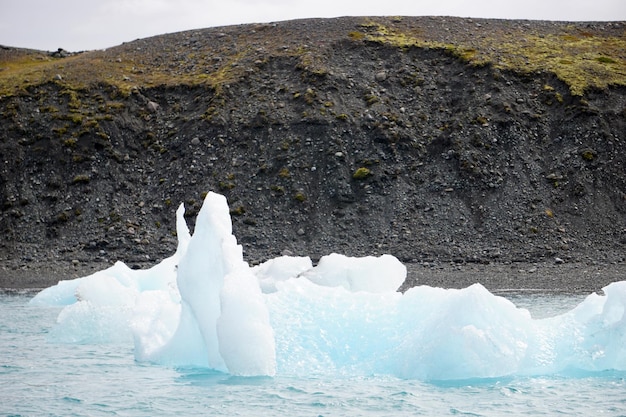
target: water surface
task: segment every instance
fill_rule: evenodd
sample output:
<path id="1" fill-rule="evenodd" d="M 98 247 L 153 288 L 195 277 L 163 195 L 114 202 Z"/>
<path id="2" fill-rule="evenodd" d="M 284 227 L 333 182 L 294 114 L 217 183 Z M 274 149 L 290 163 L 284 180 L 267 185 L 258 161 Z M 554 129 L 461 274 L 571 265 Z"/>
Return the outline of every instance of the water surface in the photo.
<path id="1" fill-rule="evenodd" d="M 27 416 L 173 416 L 217 415 L 232 416 L 294 416 L 467 415 L 471 416 L 524 415 L 626 416 L 626 373 L 615 371 L 588 373 L 567 370 L 557 375 L 526 377 L 520 376 L 438 382 L 402 379 L 385 375 L 355 376 L 317 372 L 301 377 L 289 376 L 242 378 L 203 369 L 181 369 L 135 362 L 132 343 L 76 344 L 52 343 L 47 336 L 53 327 L 60 308 L 28 305 L 31 293 L 0 294 L 0 414 Z M 516 293 L 503 294 L 521 307 L 529 308 L 534 318 L 548 317 L 571 309 L 582 300 L 583 295 Z"/>

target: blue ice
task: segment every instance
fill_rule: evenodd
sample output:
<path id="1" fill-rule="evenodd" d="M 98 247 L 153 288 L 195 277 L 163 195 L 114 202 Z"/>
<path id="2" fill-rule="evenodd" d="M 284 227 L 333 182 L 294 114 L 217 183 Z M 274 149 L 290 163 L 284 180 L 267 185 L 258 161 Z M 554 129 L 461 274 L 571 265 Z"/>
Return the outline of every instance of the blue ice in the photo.
<path id="1" fill-rule="evenodd" d="M 177 210 L 178 247 L 175 254 L 147 270 L 132 270 L 121 262 L 87 277 L 60 282 L 33 297 L 32 304 L 64 306 L 49 337 L 52 342 L 77 343 L 131 343 L 137 361 L 180 367 L 205 367 L 239 376 L 274 375 L 312 376 L 317 374 L 370 375 L 376 374 L 427 380 L 446 380 L 524 375 L 546 375 L 571 370 L 591 371 L 626 370 L 626 280 L 605 286 L 603 295 L 591 294 L 573 310 L 554 317 L 534 320 L 528 311 L 476 284 L 461 290 L 419 286 L 402 293 L 397 291 L 406 278 L 406 268 L 393 256 L 353 258 L 337 254 L 327 255 L 314 267 L 309 257 L 280 257 L 253 268 L 248 265 L 233 233 L 226 199 L 217 193 L 207 194 L 192 237 L 185 222 L 183 205 Z"/>

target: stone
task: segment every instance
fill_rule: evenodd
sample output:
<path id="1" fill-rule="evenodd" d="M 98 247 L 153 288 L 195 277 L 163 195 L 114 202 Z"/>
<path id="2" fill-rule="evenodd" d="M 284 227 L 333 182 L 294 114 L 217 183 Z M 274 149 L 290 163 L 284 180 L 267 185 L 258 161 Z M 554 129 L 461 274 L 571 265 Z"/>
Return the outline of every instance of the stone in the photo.
<path id="1" fill-rule="evenodd" d="M 563 175 L 562 175 L 558 173 L 549 173 L 545 178 L 549 180 L 561 180 L 564 178 Z"/>
<path id="2" fill-rule="evenodd" d="M 156 113 L 159 109 L 160 107 L 158 103 L 152 101 L 148 101 L 147 105 L 146 106 L 149 112 L 154 113 Z"/>
<path id="3" fill-rule="evenodd" d="M 58 48 L 58 50 L 54 52 L 51 53 L 51 56 L 57 58 L 65 58 L 73 55 L 73 54 L 67 51 L 62 48 Z"/>

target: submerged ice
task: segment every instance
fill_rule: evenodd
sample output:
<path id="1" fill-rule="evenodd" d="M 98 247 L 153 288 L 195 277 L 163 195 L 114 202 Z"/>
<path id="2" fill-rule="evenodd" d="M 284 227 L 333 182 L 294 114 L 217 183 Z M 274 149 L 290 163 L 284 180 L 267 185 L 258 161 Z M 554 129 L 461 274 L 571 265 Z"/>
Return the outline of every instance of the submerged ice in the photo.
<path id="1" fill-rule="evenodd" d="M 133 343 L 136 360 L 174 366 L 206 367 L 236 375 L 295 375 L 328 374 L 362 375 L 381 374 L 432 380 L 495 377 L 509 375 L 540 375 L 575 370 L 593 371 L 626 370 L 626 281 L 614 283 L 604 288 L 604 295 L 591 294 L 576 308 L 559 316 L 538 320 L 506 299 L 492 294 L 479 284 L 460 290 L 418 286 L 403 293 L 397 292 L 407 275 L 406 268 L 393 256 L 353 258 L 335 254 L 323 257 L 315 267 L 309 257 L 279 257 L 252 268 L 244 261 L 242 249 L 234 237 L 225 197 L 209 192 L 197 219 L 193 237 L 185 223 L 183 205 L 177 211 L 178 248 L 173 256 L 146 270 L 132 270 L 122 262 L 83 278 L 62 282 L 39 293 L 31 302 L 35 304 L 64 306 L 50 335 L 52 341 L 70 343 Z"/>

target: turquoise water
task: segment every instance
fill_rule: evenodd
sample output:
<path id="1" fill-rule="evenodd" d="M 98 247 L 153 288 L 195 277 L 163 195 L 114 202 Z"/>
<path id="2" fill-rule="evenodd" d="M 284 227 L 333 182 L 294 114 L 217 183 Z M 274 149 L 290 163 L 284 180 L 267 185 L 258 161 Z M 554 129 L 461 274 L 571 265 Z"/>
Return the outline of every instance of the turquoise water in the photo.
<path id="1" fill-rule="evenodd" d="M 525 377 L 521 376 L 440 382 L 401 379 L 388 376 L 355 376 L 316 372 L 304 377 L 285 376 L 248 378 L 236 377 L 204 369 L 180 369 L 135 362 L 132 343 L 76 344 L 52 343 L 47 337 L 61 309 L 29 305 L 32 293 L 0 294 L 0 415 L 41 416 L 187 416 L 206 415 L 251 416 L 265 415 L 278 416 L 463 415 L 477 416 L 522 415 L 626 416 L 626 372 L 611 371 L 587 373 L 573 371 L 547 376 Z M 580 295 L 504 293 L 517 305 L 529 309 L 534 318 L 547 317 L 570 310 L 584 298 Z"/>

